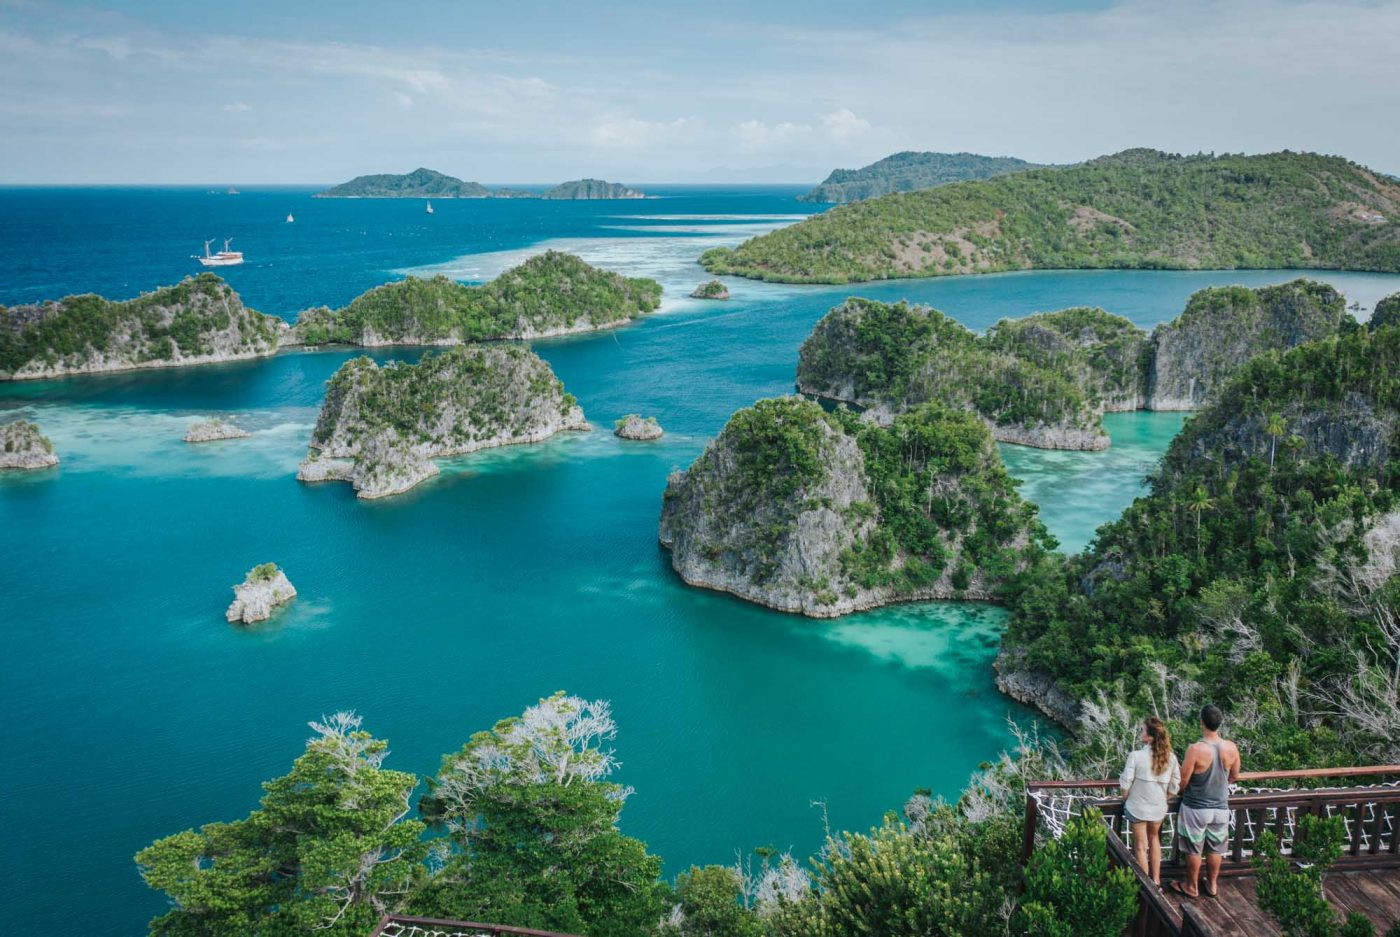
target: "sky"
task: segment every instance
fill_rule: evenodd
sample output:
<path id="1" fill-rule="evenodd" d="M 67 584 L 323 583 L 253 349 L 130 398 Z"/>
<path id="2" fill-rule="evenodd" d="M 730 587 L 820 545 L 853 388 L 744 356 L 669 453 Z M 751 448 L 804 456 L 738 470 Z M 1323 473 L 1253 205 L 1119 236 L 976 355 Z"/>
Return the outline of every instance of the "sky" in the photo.
<path id="1" fill-rule="evenodd" d="M 482 183 L 547 183 L 588 176 L 623 182 L 818 182 L 834 167 L 854 168 L 899 150 L 969 151 L 1059 164 L 1142 145 L 1177 152 L 1263 152 L 1289 148 L 1336 154 L 1400 175 L 1400 0 L 1082 0 L 922 0 L 690 0 L 511 0 L 398 0 L 392 3 L 321 0 L 82 3 L 0 0 L 0 184 L 332 183 L 370 172 L 405 172 L 423 166 Z"/>

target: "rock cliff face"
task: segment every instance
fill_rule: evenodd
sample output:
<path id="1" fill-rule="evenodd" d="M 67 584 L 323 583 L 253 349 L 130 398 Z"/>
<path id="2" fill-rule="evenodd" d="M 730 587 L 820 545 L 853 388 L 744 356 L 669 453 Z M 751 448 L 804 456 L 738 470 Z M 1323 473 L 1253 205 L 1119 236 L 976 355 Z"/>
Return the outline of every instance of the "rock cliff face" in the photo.
<path id="1" fill-rule="evenodd" d="M 399 494 L 438 472 L 431 459 L 497 446 L 541 441 L 563 430 L 588 430 L 583 413 L 543 360 L 517 346 L 470 345 L 426 356 L 416 365 L 391 362 L 381 368 L 365 356 L 348 362 L 331 379 L 306 459 L 297 476 L 304 481 L 348 480 L 362 499 Z"/>
<path id="2" fill-rule="evenodd" d="M 934 309 L 851 298 L 822 318 L 801 348 L 796 384 L 801 392 L 864 407 L 880 420 L 929 400 L 980 414 L 997 441 L 1045 448 L 1095 450 L 1110 445 L 1100 419 L 1105 411 L 1197 409 L 1251 357 L 1339 334 L 1349 323 L 1341 295 L 1327 285 L 1300 280 L 1258 290 L 1236 287 L 1203 290 L 1193 295 L 1184 314 L 1148 335 L 1127 320 L 1098 309 L 1077 308 L 1000 321 L 980 337 Z"/>
<path id="3" fill-rule="evenodd" d="M 1283 351 L 1303 343 L 1337 334 L 1347 316 L 1344 298 L 1333 288 L 1321 283 L 1299 280 L 1279 286 L 1254 289 L 1235 287 L 1203 289 L 1192 296 L 1183 314 L 1154 330 L 1147 382 L 1147 407 L 1154 410 L 1195 410 L 1248 359 L 1267 351 Z"/>
<path id="4" fill-rule="evenodd" d="M 661 438 L 665 432 L 654 417 L 643 418 L 636 414 L 629 414 L 617 421 L 615 428 L 615 435 L 619 437 L 634 440 L 652 440 Z"/>
<path id="5" fill-rule="evenodd" d="M 999 690 L 1019 702 L 1040 710 L 1058 723 L 1067 727 L 1074 727 L 1079 721 L 1082 709 L 1081 701 L 1063 688 L 1049 672 L 1028 667 L 1023 652 L 1013 649 L 1003 648 L 994 661 L 995 681 Z"/>
<path id="6" fill-rule="evenodd" d="M 1018 498 L 1001 465 L 989 435 L 976 417 L 930 405 L 898 417 L 889 428 L 861 421 L 851 412 L 825 413 L 819 405 L 796 397 L 762 401 L 738 413 L 688 470 L 671 475 L 664 497 L 658 536 L 671 553 L 673 566 L 687 583 L 728 592 L 772 608 L 826 618 L 898 601 L 935 598 L 984 599 L 994 597 L 1003 581 L 1037 552 L 1045 536 L 1032 507 Z"/>
<path id="7" fill-rule="evenodd" d="M 197 421 L 189 426 L 183 440 L 188 443 L 198 443 L 248 437 L 248 432 L 219 418 Z"/>
<path id="8" fill-rule="evenodd" d="M 226 283 L 213 274 L 205 273 L 127 301 L 114 302 L 95 295 L 80 295 L 37 305 L 0 308 L 0 379 L 32 379 L 82 373 L 178 366 L 252 358 L 274 353 L 288 327 L 282 319 L 249 310 Z"/>
<path id="9" fill-rule="evenodd" d="M 49 440 L 42 435 L 36 424 L 23 420 L 17 420 L 0 425 L 0 469 L 16 469 L 27 470 L 40 469 L 57 465 L 59 460 Z"/>
<path id="10" fill-rule="evenodd" d="M 348 343 L 367 347 L 389 345 L 449 345 L 493 339 L 526 339 L 599 330 L 622 325 L 660 306 L 661 286 L 653 280 L 626 277 L 596 268 L 569 254 L 549 250 L 504 273 L 484 286 L 468 286 L 439 275 L 430 279 L 409 278 L 369 290 L 339 311 L 321 307 L 301 313 L 288 340 L 301 344 Z"/>
<path id="11" fill-rule="evenodd" d="M 264 563 L 247 572 L 244 582 L 233 587 L 235 597 L 226 612 L 226 621 L 250 624 L 267 620 L 275 609 L 292 600 L 297 593 L 285 574 L 274 563 Z"/>

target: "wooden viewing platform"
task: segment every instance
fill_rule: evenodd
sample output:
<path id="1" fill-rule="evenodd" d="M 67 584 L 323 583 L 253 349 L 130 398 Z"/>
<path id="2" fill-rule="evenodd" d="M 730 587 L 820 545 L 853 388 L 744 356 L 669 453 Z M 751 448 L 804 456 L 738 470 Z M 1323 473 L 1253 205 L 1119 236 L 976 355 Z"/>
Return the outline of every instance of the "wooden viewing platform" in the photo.
<path id="1" fill-rule="evenodd" d="M 1104 796 L 1107 791 L 1117 792 L 1117 781 L 1064 781 L 1028 783 L 1023 860 L 1033 852 L 1038 831 L 1045 825 L 1053 830 L 1076 809 L 1093 806 L 1102 812 L 1108 829 L 1108 848 L 1112 864 L 1130 869 L 1138 880 L 1139 912 L 1128 933 L 1136 937 L 1238 937 L 1285 934 L 1276 921 L 1258 906 L 1252 861 L 1257 833 L 1271 829 L 1279 838 L 1283 855 L 1290 855 L 1297 818 L 1303 815 L 1342 816 L 1347 831 L 1341 857 L 1324 880 L 1324 894 L 1341 915 L 1354 910 L 1368 917 L 1381 935 L 1400 918 L 1400 765 L 1294 771 L 1242 773 L 1237 784 L 1258 786 L 1230 796 L 1232 819 L 1217 897 L 1186 898 L 1154 885 L 1137 863 L 1123 816 L 1123 800 Z M 1175 836 L 1175 800 L 1162 832 L 1171 839 L 1163 845 L 1162 876 L 1164 885 L 1185 875 Z M 1370 779 L 1372 785 L 1258 789 L 1281 782 L 1308 785 Z"/>

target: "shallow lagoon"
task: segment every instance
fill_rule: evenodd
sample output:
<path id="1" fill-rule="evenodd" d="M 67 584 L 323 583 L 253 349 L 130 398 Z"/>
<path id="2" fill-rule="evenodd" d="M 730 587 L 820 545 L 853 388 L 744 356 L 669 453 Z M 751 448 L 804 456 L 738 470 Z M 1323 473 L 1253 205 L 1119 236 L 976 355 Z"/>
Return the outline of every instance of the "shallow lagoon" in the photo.
<path id="1" fill-rule="evenodd" d="M 1007 742 L 1006 719 L 1030 715 L 995 692 L 989 670 L 1002 613 L 990 606 L 935 603 L 897 607 L 823 623 L 793 618 L 679 584 L 654 538 L 666 473 L 689 463 L 735 408 L 790 390 L 798 345 L 824 311 L 848 293 L 930 302 L 978 329 L 1006 315 L 1095 303 L 1148 326 L 1176 314 L 1191 291 L 1209 283 L 1284 281 L 1290 273 L 1044 273 L 807 289 L 732 281 L 733 301 L 707 304 L 683 298 L 704 276 L 693 257 L 806 210 L 785 190 L 679 190 L 638 210 L 635 203 L 460 202 L 436 205 L 447 230 L 427 228 L 416 205 L 393 202 L 328 203 L 290 189 L 229 198 L 185 191 L 0 193 L 0 214 L 29 224 L 0 227 L 0 302 L 94 288 L 120 295 L 179 277 L 188 235 L 154 223 L 203 211 L 198 229 L 235 229 L 256 261 L 229 274 L 250 305 L 289 315 L 306 304 L 341 301 L 401 270 L 487 277 L 538 246 L 567 246 L 594 262 L 666 283 L 665 311 L 614 333 L 536 343 L 599 427 L 630 410 L 656 415 L 669 432 L 659 444 L 619 441 L 603 430 L 446 462 L 443 475 L 401 498 L 361 504 L 344 485 L 305 487 L 292 480 L 327 379 L 351 351 L 291 353 L 259 362 L 0 386 L 0 420 L 16 413 L 38 419 L 65 461 L 56 471 L 0 479 L 4 747 L 0 821 L 14 834 L 0 861 L 4 910 L 39 927 L 86 917 L 94 933 L 133 934 L 162 902 L 142 886 L 129 856 L 159 834 L 243 814 L 257 803 L 259 781 L 284 771 L 305 740 L 307 719 L 352 707 L 393 744 L 392 765 L 425 774 L 476 730 L 556 689 L 612 699 L 620 725 L 621 780 L 637 788 L 622 821 L 677 870 L 692 862 L 730 862 L 735 849 L 769 844 L 806 854 L 820 844 L 822 800 L 835 827 L 868 827 L 920 785 L 953 796 L 973 769 Z M 1106 421 L 1116 445 L 1102 454 L 1002 448 L 1009 465 L 1066 549 L 1078 549 L 1141 490 L 1141 477 L 1181 424 L 1181 414 L 1112 414 Z M 244 631 L 221 621 L 231 584 L 265 559 L 283 564 L 302 595 L 268 626 Z M 195 447 L 179 441 L 188 421 L 211 412 L 233 415 L 253 437 Z M 1365 304 L 1400 287 L 1400 277 L 1326 276 Z M 98 245 L 85 265 L 59 262 L 93 214 Z M 258 232 L 291 209 L 305 229 Z M 58 900 L 43 890 L 57 878 L 86 885 Z"/>

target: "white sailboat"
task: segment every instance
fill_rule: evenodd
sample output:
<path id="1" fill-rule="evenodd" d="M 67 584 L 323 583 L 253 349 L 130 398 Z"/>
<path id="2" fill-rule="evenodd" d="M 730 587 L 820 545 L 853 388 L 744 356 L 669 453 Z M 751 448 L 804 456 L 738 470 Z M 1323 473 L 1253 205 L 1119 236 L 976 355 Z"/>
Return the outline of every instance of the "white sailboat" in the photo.
<path id="1" fill-rule="evenodd" d="M 430 201 L 427 201 L 426 204 L 426 210 L 425 208 L 427 214 L 433 214 L 434 210 L 432 206 Z"/>
<path id="2" fill-rule="evenodd" d="M 204 241 L 204 256 L 192 255 L 205 267 L 238 265 L 244 263 L 244 257 L 242 252 L 235 252 L 228 249 L 232 239 L 225 239 L 223 250 L 211 254 L 210 245 L 214 239 Z"/>
<path id="3" fill-rule="evenodd" d="M 286 217 L 285 223 L 289 224 L 294 223 L 294 219 L 293 214 L 289 213 Z"/>

